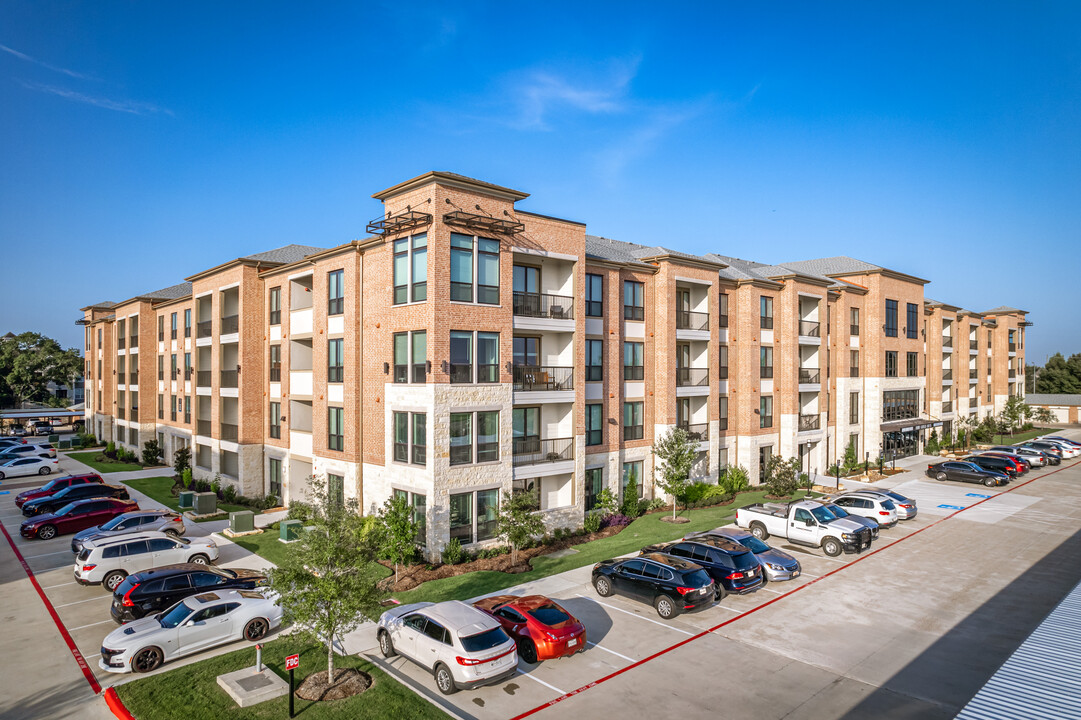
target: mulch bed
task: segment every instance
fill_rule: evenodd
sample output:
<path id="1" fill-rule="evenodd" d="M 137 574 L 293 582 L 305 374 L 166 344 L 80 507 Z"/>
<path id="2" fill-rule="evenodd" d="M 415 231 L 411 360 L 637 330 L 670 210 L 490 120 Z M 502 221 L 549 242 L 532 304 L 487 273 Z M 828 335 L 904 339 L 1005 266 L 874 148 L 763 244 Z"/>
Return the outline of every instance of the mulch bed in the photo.
<path id="1" fill-rule="evenodd" d="M 548 545 L 518 550 L 518 564 L 513 566 L 510 553 L 454 565 L 441 564 L 437 565 L 419 564 L 399 568 L 399 580 L 395 584 L 393 574 L 380 582 L 380 589 L 389 592 L 400 592 L 413 589 L 426 581 L 457 576 L 476 571 L 492 571 L 513 574 L 525 572 L 531 569 L 529 562 L 532 558 L 545 555 L 583 543 L 617 534 L 626 526 L 611 526 L 595 533 L 560 539 Z M 382 560 L 378 561 L 393 572 L 394 566 L 393 562 Z"/>
<path id="2" fill-rule="evenodd" d="M 311 674 L 302 682 L 295 692 L 297 696 L 303 699 L 313 701 L 329 701 L 343 699 L 361 694 L 370 688 L 373 682 L 371 676 L 361 671 L 351 668 L 335 669 L 333 686 L 327 683 L 328 674 L 326 670 Z"/>

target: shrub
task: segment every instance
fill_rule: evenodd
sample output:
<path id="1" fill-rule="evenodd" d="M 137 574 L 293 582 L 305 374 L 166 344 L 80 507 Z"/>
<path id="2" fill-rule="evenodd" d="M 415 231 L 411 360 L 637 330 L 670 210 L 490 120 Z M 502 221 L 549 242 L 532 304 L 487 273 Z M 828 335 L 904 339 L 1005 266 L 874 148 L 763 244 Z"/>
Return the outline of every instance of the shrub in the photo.
<path id="1" fill-rule="evenodd" d="M 614 526 L 625 526 L 630 524 L 634 519 L 622 514 L 614 514 L 604 518 L 602 525 L 606 528 Z"/>
<path id="2" fill-rule="evenodd" d="M 185 468 L 182 473 L 181 477 L 181 481 L 183 486 L 186 490 L 191 490 L 193 483 L 192 472 L 190 468 Z"/>
<path id="3" fill-rule="evenodd" d="M 163 454 L 157 439 L 145 441 L 142 452 L 142 461 L 144 465 L 156 465 Z"/>
<path id="4" fill-rule="evenodd" d="M 597 500 L 597 505 L 596 509 L 602 517 L 618 513 L 619 505 L 616 495 L 608 488 L 604 488 L 598 493 Z"/>
<path id="5" fill-rule="evenodd" d="M 186 470 L 190 471 L 190 449 L 186 447 L 175 450 L 173 457 L 173 466 L 175 474 L 182 476 Z"/>
<path id="6" fill-rule="evenodd" d="M 936 454 L 941 450 L 937 432 L 937 431 L 933 429 L 925 446 L 925 454 Z"/>
<path id="7" fill-rule="evenodd" d="M 445 547 L 442 554 L 442 559 L 444 564 L 455 565 L 459 564 L 464 561 L 466 554 L 461 545 L 460 541 L 456 538 L 452 538 Z"/>
<path id="8" fill-rule="evenodd" d="M 226 485 L 222 490 L 222 499 L 227 503 L 232 504 L 236 504 L 238 493 L 236 488 L 232 485 Z"/>
<path id="9" fill-rule="evenodd" d="M 733 495 L 746 490 L 750 487 L 749 477 L 746 469 L 741 466 L 732 466 L 724 469 L 721 473 L 718 480 L 718 486 L 724 489 L 726 493 Z"/>
<path id="10" fill-rule="evenodd" d="M 93 434 L 79 434 L 78 439 L 79 445 L 83 448 L 95 447 L 99 444 L 96 438 Z"/>
<path id="11" fill-rule="evenodd" d="M 768 462 L 766 474 L 766 484 L 769 494 L 776 496 L 787 496 L 799 489 L 799 459 L 784 460 L 778 456 L 772 456 Z"/>
<path id="12" fill-rule="evenodd" d="M 666 507 L 667 503 L 661 498 L 655 498 L 650 501 L 648 506 L 648 510 L 652 511 L 661 509 Z"/>
<path id="13" fill-rule="evenodd" d="M 634 518 L 638 516 L 638 485 L 637 480 L 632 477 L 626 486 L 624 493 L 624 500 L 620 507 L 620 513 L 627 516 Z"/>
<path id="14" fill-rule="evenodd" d="M 221 481 L 220 474 L 216 474 L 214 480 L 210 484 L 210 491 L 214 492 L 220 499 L 222 497 L 221 488 L 222 486 Z"/>
<path id="15" fill-rule="evenodd" d="M 596 512 L 592 512 L 587 514 L 584 521 L 584 530 L 588 533 L 593 533 L 597 532 L 601 529 L 602 521 L 601 515 Z"/>
<path id="16" fill-rule="evenodd" d="M 277 507 L 279 502 L 276 494 L 271 493 L 264 496 L 263 501 L 263 509 L 267 509 Z"/>
<path id="17" fill-rule="evenodd" d="M 103 454 L 110 459 L 116 459 L 117 456 L 116 449 L 114 442 L 108 442 Z"/>

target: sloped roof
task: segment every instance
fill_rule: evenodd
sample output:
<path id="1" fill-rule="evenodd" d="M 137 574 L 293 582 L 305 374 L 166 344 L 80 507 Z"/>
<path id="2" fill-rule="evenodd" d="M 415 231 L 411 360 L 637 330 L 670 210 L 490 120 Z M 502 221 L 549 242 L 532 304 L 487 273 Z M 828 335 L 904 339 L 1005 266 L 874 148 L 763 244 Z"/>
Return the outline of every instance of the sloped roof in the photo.
<path id="1" fill-rule="evenodd" d="M 192 284 L 189 282 L 183 282 L 172 286 L 148 293 L 137 296 L 142 299 L 159 300 L 173 300 L 191 295 L 192 291 Z"/>
<path id="2" fill-rule="evenodd" d="M 291 244 L 271 250 L 242 257 L 241 259 L 259 262 L 269 262 L 287 264 L 299 261 L 308 255 L 320 252 L 327 248 L 295 244 Z"/>
<path id="3" fill-rule="evenodd" d="M 1006 306 L 1001 306 L 985 311 L 981 314 L 985 315 L 1015 313 L 1028 313 L 1026 311 Z"/>
<path id="4" fill-rule="evenodd" d="M 644 246 L 586 234 L 585 239 L 586 257 L 620 263 L 652 267 L 638 259 L 636 253 L 642 250 Z"/>
<path id="5" fill-rule="evenodd" d="M 1025 398 L 1026 405 L 1058 405 L 1081 406 L 1081 394 L 1042 394 L 1028 393 Z"/>
<path id="6" fill-rule="evenodd" d="M 783 266 L 808 274 L 826 276 L 852 274 L 858 274 L 879 271 L 886 269 L 879 266 L 846 256 L 836 256 L 832 257 L 782 263 Z"/>

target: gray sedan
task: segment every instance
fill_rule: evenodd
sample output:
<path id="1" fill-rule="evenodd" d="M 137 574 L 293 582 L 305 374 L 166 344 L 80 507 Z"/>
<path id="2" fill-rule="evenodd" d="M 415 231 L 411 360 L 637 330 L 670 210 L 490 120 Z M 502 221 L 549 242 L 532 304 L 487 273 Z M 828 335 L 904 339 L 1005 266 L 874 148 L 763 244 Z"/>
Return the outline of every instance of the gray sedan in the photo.
<path id="1" fill-rule="evenodd" d="M 764 571 L 764 581 L 780 581 L 793 579 L 801 574 L 801 568 L 797 559 L 785 552 L 771 547 L 748 531 L 733 525 L 716 528 L 712 530 L 688 535 L 685 539 L 689 540 L 699 537 L 721 537 L 733 540 L 751 551 L 759 561 Z"/>
<path id="2" fill-rule="evenodd" d="M 177 513 L 166 510 L 140 510 L 121 514 L 101 525 L 85 529 L 74 535 L 71 544 L 72 552 L 78 554 L 86 541 L 90 540 L 155 530 L 164 532 L 175 537 L 181 536 L 186 530 L 182 517 Z"/>

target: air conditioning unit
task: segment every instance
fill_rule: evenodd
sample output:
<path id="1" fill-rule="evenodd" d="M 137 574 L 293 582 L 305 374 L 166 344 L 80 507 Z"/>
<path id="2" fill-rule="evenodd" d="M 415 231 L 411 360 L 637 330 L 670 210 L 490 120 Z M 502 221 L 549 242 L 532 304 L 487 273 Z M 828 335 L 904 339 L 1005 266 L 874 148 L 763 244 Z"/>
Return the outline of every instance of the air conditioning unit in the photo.
<path id="1" fill-rule="evenodd" d="M 197 515 L 207 515 L 214 514 L 217 510 L 217 495 L 213 492 L 203 492 L 194 494 L 194 513 Z"/>
<path id="2" fill-rule="evenodd" d="M 294 541 L 298 539 L 302 530 L 302 525 L 300 520 L 285 520 L 280 523 L 280 533 L 279 540 L 286 543 Z"/>
<path id="3" fill-rule="evenodd" d="M 194 491 L 187 490 L 179 492 L 178 505 L 181 510 L 188 510 L 194 508 L 194 497 L 196 493 Z"/>
<path id="4" fill-rule="evenodd" d="M 240 533 L 251 532 L 255 530 L 254 521 L 254 512 L 246 510 L 230 513 L 230 529 L 235 533 Z"/>

